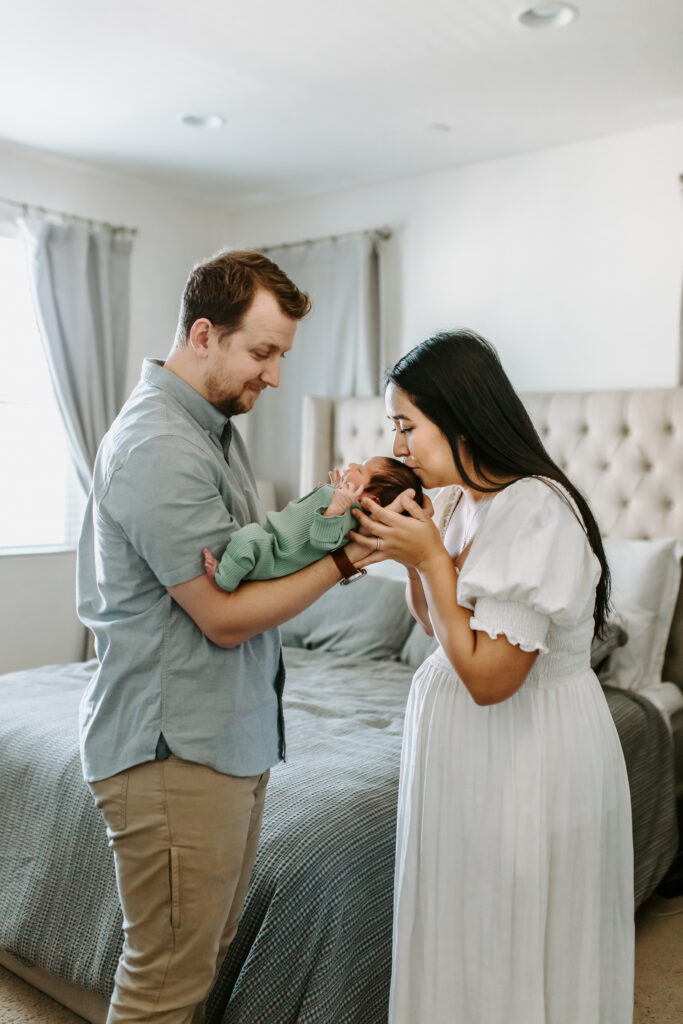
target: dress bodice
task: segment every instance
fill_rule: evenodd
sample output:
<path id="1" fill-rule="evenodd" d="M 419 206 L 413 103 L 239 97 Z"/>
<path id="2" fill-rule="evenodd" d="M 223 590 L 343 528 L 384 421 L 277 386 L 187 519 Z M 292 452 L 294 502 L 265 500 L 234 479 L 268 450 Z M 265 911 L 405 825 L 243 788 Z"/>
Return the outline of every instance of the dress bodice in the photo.
<path id="1" fill-rule="evenodd" d="M 595 594 L 600 567 L 571 500 L 564 490 L 537 478 L 523 478 L 474 508 L 475 515 L 464 491 L 458 487 L 444 489 L 435 500 L 435 520 L 444 539 L 469 542 L 466 534 L 467 524 L 474 524 L 474 539 L 458 580 L 458 603 L 472 609 L 471 627 L 485 631 L 493 638 L 502 634 L 523 650 L 540 652 L 525 684 L 528 689 L 589 671 Z"/>

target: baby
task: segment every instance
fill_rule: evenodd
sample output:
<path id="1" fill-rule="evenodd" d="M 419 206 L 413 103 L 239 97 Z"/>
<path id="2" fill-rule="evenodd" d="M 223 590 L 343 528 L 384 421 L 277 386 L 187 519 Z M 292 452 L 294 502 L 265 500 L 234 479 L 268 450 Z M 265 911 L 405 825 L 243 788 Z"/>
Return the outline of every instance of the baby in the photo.
<path id="1" fill-rule="evenodd" d="M 396 459 L 378 456 L 361 463 L 351 463 L 343 473 L 338 468 L 330 472 L 330 484 L 321 484 L 308 494 L 290 503 L 281 511 L 268 513 L 265 525 L 251 524 L 234 531 L 219 563 L 207 548 L 203 549 L 205 571 L 222 590 L 233 591 L 244 579 L 261 580 L 284 576 L 303 568 L 344 544 L 347 533 L 358 525 L 350 510 L 362 496 L 370 497 L 385 507 L 407 488 L 415 490 L 415 501 L 422 505 L 423 500 L 421 483 L 415 472 Z"/>

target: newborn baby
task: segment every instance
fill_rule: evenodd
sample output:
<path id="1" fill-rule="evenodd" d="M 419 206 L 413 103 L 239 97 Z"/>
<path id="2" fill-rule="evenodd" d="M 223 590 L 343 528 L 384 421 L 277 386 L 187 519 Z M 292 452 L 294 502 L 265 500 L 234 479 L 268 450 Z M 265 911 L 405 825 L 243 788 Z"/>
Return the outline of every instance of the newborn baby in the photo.
<path id="1" fill-rule="evenodd" d="M 320 485 L 308 494 L 289 503 L 282 511 L 268 513 L 264 526 L 254 523 L 238 529 L 231 534 L 226 548 L 219 562 L 207 548 L 203 549 L 205 571 L 222 590 L 232 591 L 244 580 L 262 580 L 284 576 L 303 568 L 344 544 L 348 531 L 357 528 L 357 522 L 349 510 L 363 496 L 370 497 L 383 506 L 388 505 L 406 489 L 411 488 L 415 491 L 415 501 L 422 505 L 422 489 L 420 480 L 414 472 L 396 459 L 378 456 L 361 463 L 350 463 L 346 470 L 335 469 L 329 473 L 331 483 Z"/>

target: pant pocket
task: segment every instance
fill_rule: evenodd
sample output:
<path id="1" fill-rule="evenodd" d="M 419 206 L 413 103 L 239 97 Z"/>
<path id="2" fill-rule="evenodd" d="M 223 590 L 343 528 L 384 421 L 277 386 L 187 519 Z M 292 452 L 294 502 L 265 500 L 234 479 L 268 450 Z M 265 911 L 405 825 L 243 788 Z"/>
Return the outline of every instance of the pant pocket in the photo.
<path id="1" fill-rule="evenodd" d="M 94 797 L 96 805 L 103 817 L 106 825 L 110 846 L 116 835 L 125 831 L 126 826 L 127 794 L 129 773 L 126 771 L 89 785 Z"/>
<path id="2" fill-rule="evenodd" d="M 171 901 L 171 925 L 174 930 L 179 929 L 181 920 L 180 909 L 180 875 L 179 852 L 178 848 L 172 847 L 169 850 L 169 881 Z"/>

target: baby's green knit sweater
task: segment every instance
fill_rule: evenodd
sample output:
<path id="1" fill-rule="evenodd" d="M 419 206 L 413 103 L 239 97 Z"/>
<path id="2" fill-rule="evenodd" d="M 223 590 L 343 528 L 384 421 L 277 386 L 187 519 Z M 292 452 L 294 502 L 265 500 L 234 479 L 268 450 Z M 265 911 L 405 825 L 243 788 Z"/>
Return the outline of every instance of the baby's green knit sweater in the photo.
<path id="1" fill-rule="evenodd" d="M 341 516 L 325 517 L 323 513 L 332 500 L 335 488 L 331 485 L 321 485 L 306 495 L 290 503 L 281 511 L 268 513 L 265 525 L 249 524 L 233 533 L 222 557 L 215 578 L 221 588 L 230 591 L 235 589 L 243 579 L 262 580 L 288 575 L 312 563 L 343 544 L 348 531 L 356 527 L 357 522 L 349 509 Z"/>

